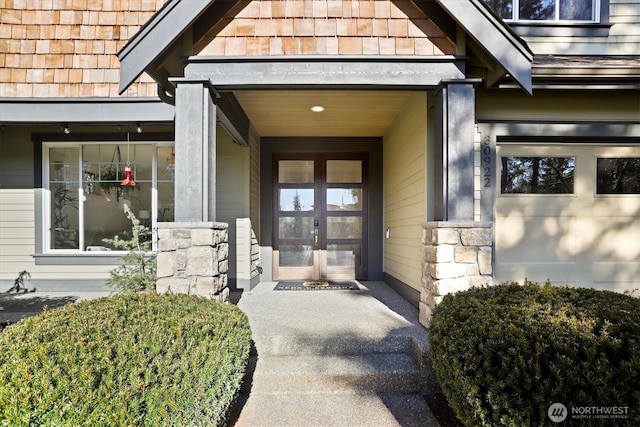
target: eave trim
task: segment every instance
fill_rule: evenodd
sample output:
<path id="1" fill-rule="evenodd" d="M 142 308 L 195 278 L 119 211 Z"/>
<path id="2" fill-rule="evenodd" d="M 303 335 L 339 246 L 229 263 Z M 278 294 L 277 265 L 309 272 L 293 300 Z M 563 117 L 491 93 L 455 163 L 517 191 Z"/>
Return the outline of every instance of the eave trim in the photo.
<path id="1" fill-rule="evenodd" d="M 532 83 L 531 68 L 533 60 L 533 54 L 525 43 L 499 18 L 480 0 L 436 0 L 443 8 L 480 46 L 484 48 L 491 57 L 498 62 L 527 93 L 532 94 Z"/>
<path id="2" fill-rule="evenodd" d="M 120 95 L 156 60 L 173 45 L 176 40 L 186 32 L 193 22 L 217 0 L 205 0 L 192 1 L 170 0 L 151 19 L 124 47 L 117 55 L 120 62 L 120 82 L 119 89 Z"/>
<path id="3" fill-rule="evenodd" d="M 117 123 L 124 122 L 173 122 L 175 114 L 175 108 L 154 98 L 121 99 L 72 99 L 58 98 L 40 99 L 0 98 L 0 124 L 42 124 L 67 122 L 72 123 L 84 123 L 107 122 Z"/>

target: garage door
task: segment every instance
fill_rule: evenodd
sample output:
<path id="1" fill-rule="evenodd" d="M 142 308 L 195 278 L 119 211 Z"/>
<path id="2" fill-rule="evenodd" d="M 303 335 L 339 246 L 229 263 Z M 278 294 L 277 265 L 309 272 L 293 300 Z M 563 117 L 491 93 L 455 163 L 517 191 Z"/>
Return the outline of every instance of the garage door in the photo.
<path id="1" fill-rule="evenodd" d="M 640 284 L 640 146 L 562 145 L 528 146 L 506 143 L 497 147 L 500 189 L 496 202 L 496 221 L 495 276 L 498 281 L 529 279 L 540 282 L 550 280 L 554 283 L 622 291 L 637 288 Z"/>

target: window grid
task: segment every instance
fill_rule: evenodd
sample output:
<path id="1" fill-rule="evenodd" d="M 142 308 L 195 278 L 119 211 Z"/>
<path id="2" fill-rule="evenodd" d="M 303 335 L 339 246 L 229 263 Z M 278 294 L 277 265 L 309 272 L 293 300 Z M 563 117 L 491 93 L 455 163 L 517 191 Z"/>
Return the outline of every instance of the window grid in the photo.
<path id="1" fill-rule="evenodd" d="M 93 161 L 85 161 L 91 156 L 85 156 L 83 149 L 97 147 L 99 153 L 102 148 L 111 149 L 120 142 L 84 142 L 71 144 L 43 143 L 43 185 L 44 191 L 43 239 L 45 252 L 66 253 L 83 253 L 88 251 L 88 246 L 94 246 L 97 241 L 87 242 L 87 235 L 92 232 L 86 220 L 87 206 L 87 197 L 102 197 L 106 199 L 113 196 L 125 199 L 122 192 L 128 190 L 129 204 L 136 216 L 152 230 L 153 251 L 156 249 L 156 222 L 172 220 L 172 207 L 165 208 L 161 214 L 158 209 L 159 194 L 158 187 L 163 185 L 172 192 L 174 175 L 172 169 L 168 176 L 159 177 L 158 168 L 162 166 L 168 169 L 172 159 L 158 159 L 168 148 L 173 155 L 173 146 L 166 143 L 157 143 L 131 144 L 130 149 L 131 158 L 127 160 L 127 148 L 121 161 L 102 161 L 100 155 Z M 124 177 L 115 175 L 117 180 L 101 181 L 102 165 L 110 165 L 118 170 L 123 168 L 127 163 L 130 159 L 134 178 L 138 186 L 123 190 L 117 183 Z M 98 166 L 94 179 L 90 179 L 87 170 L 90 165 Z M 58 188 L 69 201 L 61 210 L 58 201 L 61 195 Z M 138 179 L 138 166 L 151 168 L 143 174 L 145 179 Z M 58 224 L 61 218 L 73 216 L 73 223 Z M 142 160 L 136 157 L 137 148 L 147 152 Z M 102 189 L 101 184 L 112 184 L 107 192 Z M 143 185 L 147 193 L 142 195 L 134 193 L 142 190 Z M 136 199 L 140 206 L 132 206 L 132 199 Z M 127 218 L 127 224 L 123 231 L 130 230 L 130 223 Z M 65 240 L 60 235 L 73 237 Z M 174 199 L 172 194 L 167 199 Z M 97 231 L 101 228 L 94 225 Z M 164 206 L 171 203 L 165 201 Z"/>

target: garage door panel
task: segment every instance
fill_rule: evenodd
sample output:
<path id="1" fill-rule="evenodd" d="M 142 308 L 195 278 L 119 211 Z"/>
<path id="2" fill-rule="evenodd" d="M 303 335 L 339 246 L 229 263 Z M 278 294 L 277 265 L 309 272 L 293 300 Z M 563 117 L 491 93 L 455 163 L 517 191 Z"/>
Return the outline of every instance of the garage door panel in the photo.
<path id="1" fill-rule="evenodd" d="M 578 203 L 578 199 L 572 195 L 566 195 L 561 197 L 542 195 L 503 195 L 498 200 L 496 205 L 498 212 L 507 212 L 511 215 L 533 216 L 538 215 L 558 216 L 567 215 L 567 212 L 579 212 L 583 207 Z"/>
<path id="2" fill-rule="evenodd" d="M 640 222 L 637 217 L 601 217 L 591 219 L 597 232 L 597 236 L 590 251 L 593 262 L 634 262 L 640 265 Z"/>
<path id="3" fill-rule="evenodd" d="M 576 272 L 579 269 L 576 263 L 572 262 L 536 263 L 525 263 L 521 262 L 513 263 L 503 263 L 501 262 L 495 276 L 497 282 L 500 283 L 513 280 L 516 278 L 521 281 L 525 278 L 531 281 L 539 283 L 544 283 L 548 280 L 552 279 L 554 283 L 560 283 L 568 285 L 576 285 Z"/>
<path id="4" fill-rule="evenodd" d="M 595 262 L 593 266 L 592 280 L 594 285 L 605 289 L 617 291 L 623 291 L 637 288 L 640 283 L 640 265 L 636 262 Z"/>
<path id="5" fill-rule="evenodd" d="M 496 259 L 495 268 L 497 281 L 528 278 L 540 282 L 550 279 L 554 283 L 559 283 L 621 291 L 637 288 L 640 283 L 640 194 L 630 194 L 629 185 L 617 194 L 596 194 L 597 162 L 598 157 L 626 157 L 640 158 L 640 147 L 611 147 L 585 145 L 563 146 L 527 146 L 510 145 L 498 148 L 498 156 L 550 156 L 554 155 L 571 156 L 575 158 L 575 185 L 573 194 L 548 195 L 534 194 L 498 194 L 496 202 Z M 619 177 L 633 183 L 638 161 L 632 162 L 634 169 L 625 173 L 612 172 L 613 167 L 624 162 L 609 163 L 607 179 Z"/>
<path id="6" fill-rule="evenodd" d="M 573 261 L 577 252 L 576 235 L 575 230 L 580 229 L 578 224 L 579 219 L 575 217 L 509 216 L 498 219 L 496 227 L 496 246 L 501 252 L 500 262 L 513 262 L 517 261 L 532 262 L 559 262 Z"/>

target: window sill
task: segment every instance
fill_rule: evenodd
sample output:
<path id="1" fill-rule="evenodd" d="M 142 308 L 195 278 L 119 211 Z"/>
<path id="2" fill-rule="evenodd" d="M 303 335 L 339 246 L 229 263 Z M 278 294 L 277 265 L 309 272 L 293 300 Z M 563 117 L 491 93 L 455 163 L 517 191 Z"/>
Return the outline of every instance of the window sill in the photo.
<path id="1" fill-rule="evenodd" d="M 122 257 L 127 253 L 122 251 L 115 251 L 101 252 L 95 251 L 91 252 L 81 252 L 44 253 L 33 254 L 36 265 L 111 265 L 116 266 L 122 264 Z"/>
<path id="2" fill-rule="evenodd" d="M 609 31 L 613 24 L 609 23 L 575 23 L 577 24 L 562 22 L 515 22 L 508 22 L 508 24 L 518 36 L 538 36 L 561 37 L 565 36 L 578 37 L 605 37 L 609 35 Z"/>

